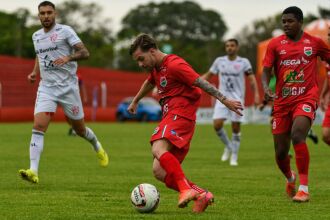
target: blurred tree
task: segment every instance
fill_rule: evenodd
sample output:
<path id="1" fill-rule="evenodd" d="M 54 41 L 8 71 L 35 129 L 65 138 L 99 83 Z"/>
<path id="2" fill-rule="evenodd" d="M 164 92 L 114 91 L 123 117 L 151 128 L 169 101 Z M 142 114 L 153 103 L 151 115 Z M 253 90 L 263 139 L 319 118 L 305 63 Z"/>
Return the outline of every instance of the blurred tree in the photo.
<path id="1" fill-rule="evenodd" d="M 129 43 L 134 37 L 140 33 L 147 33 L 152 35 L 159 42 L 160 50 L 165 45 L 171 45 L 173 53 L 177 54 L 183 57 L 198 71 L 205 71 L 213 60 L 215 52 L 219 53 L 218 49 L 221 48 L 221 41 L 227 29 L 225 24 L 221 17 L 217 12 L 210 10 L 203 10 L 197 3 L 189 1 L 183 2 L 163 2 L 158 4 L 154 3 L 150 3 L 145 5 L 141 5 L 136 8 L 129 11 L 122 21 L 122 28 L 118 34 L 118 39 L 121 46 L 118 52 L 117 64 L 120 69 L 139 70 L 137 66 L 128 55 L 128 51 Z"/>
<path id="2" fill-rule="evenodd" d="M 112 68 L 113 59 L 114 57 L 113 46 L 114 40 L 112 36 L 112 32 L 110 26 L 111 22 L 109 19 L 105 19 L 101 18 L 102 7 L 96 3 L 83 3 L 77 0 L 69 0 L 55 6 L 58 13 L 57 22 L 71 26 L 78 34 L 90 52 L 91 55 L 89 59 L 81 62 L 81 64 L 85 65 L 101 67 Z"/>

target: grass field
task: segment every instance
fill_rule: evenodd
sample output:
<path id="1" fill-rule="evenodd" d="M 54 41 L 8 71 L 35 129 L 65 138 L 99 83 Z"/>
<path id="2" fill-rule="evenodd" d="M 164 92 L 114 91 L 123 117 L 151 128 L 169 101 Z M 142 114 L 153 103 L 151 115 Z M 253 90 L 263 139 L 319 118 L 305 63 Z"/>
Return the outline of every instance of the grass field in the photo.
<path id="1" fill-rule="evenodd" d="M 17 169 L 29 167 L 29 156 L 28 149 L 31 133 L 31 122 L 22 124 L 0 124 L 0 219 L 151 219 L 291 219 L 330 219 L 330 188 L 329 163 L 330 149 L 321 143 L 315 146 L 309 141 L 311 158 L 310 171 L 310 182 L 311 202 L 303 204 L 292 203 L 284 194 L 285 181 L 275 164 L 271 134 L 267 125 L 243 125 L 242 130 L 242 141 L 238 167 L 231 167 L 226 163 L 221 163 L 220 158 L 223 148 L 212 129 L 211 125 L 198 125 L 195 133 L 190 152 L 182 165 L 188 178 L 213 192 L 215 196 L 215 204 L 209 207 L 205 213 L 197 215 L 191 213 L 191 205 L 185 209 L 176 208 L 177 198 L 177 193 L 168 189 L 154 179 L 151 171 L 152 159 L 148 142 L 149 137 L 156 125 L 132 123 L 124 124 L 88 124 L 95 132 L 110 155 L 110 166 L 106 168 L 99 168 L 95 154 L 87 142 L 80 138 L 67 136 L 67 124 L 52 123 L 45 137 L 45 145 L 39 172 L 40 185 L 33 185 L 22 181 L 18 176 Z M 130 202 L 130 194 L 135 185 L 144 182 L 154 184 L 160 192 L 161 198 L 160 205 L 154 214 L 140 214 L 133 209 Z M 321 127 L 315 126 L 316 133 L 320 134 Z M 291 165 L 296 170 L 293 160 Z"/>

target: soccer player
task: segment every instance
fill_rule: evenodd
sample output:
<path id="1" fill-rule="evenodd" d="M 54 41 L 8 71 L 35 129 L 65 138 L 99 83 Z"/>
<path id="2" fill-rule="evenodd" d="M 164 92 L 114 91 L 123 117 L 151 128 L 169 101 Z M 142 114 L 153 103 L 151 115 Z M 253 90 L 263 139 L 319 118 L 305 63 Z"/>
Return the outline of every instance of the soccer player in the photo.
<path id="1" fill-rule="evenodd" d="M 254 101 L 255 105 L 258 105 L 260 99 L 255 76 L 250 63 L 248 59 L 238 56 L 239 46 L 238 40 L 234 39 L 230 39 L 225 42 L 225 48 L 227 55 L 219 57 L 214 61 L 209 71 L 202 76 L 206 80 L 210 79 L 212 75 L 218 75 L 219 83 L 219 91 L 227 97 L 238 100 L 244 105 L 245 97 L 245 75 L 249 80 L 250 84 L 254 93 Z M 225 146 L 223 154 L 221 158 L 222 161 L 226 161 L 230 158 L 230 166 L 238 166 L 238 153 L 240 145 L 240 139 L 241 135 L 240 131 L 240 127 L 243 117 L 231 111 L 223 104 L 217 100 L 214 108 L 213 121 L 214 128 L 216 133 Z M 230 120 L 232 124 L 232 140 L 230 141 L 223 126 L 226 119 Z"/>
<path id="2" fill-rule="evenodd" d="M 240 102 L 228 99 L 213 86 L 199 76 L 186 61 L 176 55 L 172 54 L 168 55 L 160 51 L 154 39 L 146 34 L 141 34 L 135 40 L 131 46 L 130 53 L 133 59 L 137 62 L 140 67 L 145 69 L 150 73 L 148 79 L 144 82 L 128 108 L 129 113 L 135 114 L 139 100 L 152 91 L 155 86 L 157 87 L 163 114 L 162 120 L 156 128 L 153 133 L 150 141 L 152 146 L 151 150 L 154 157 L 153 164 L 153 171 L 155 178 L 165 183 L 167 187 L 175 190 L 179 192 L 179 196 L 178 207 L 182 208 L 186 207 L 189 201 L 194 200 L 193 212 L 199 213 L 204 211 L 213 201 L 213 196 L 211 192 L 206 191 L 187 179 L 180 165 L 188 152 L 195 127 L 196 113 L 201 97 L 201 89 L 218 99 L 231 110 L 241 115 L 242 106 Z"/>
<path id="3" fill-rule="evenodd" d="M 73 127 L 77 134 L 91 143 L 98 156 L 100 165 L 104 167 L 108 165 L 108 157 L 93 131 L 84 125 L 84 116 L 83 109 L 79 92 L 78 81 L 76 73 L 77 67 L 77 60 L 86 59 L 89 57 L 89 52 L 72 28 L 55 22 L 56 12 L 54 4 L 48 1 L 44 1 L 39 4 L 38 8 L 40 21 L 43 28 L 34 33 L 32 37 L 36 53 L 35 65 L 32 73 L 28 75 L 28 80 L 32 83 L 36 82 L 36 77 L 39 72 L 41 78 L 38 89 L 34 112 L 34 122 L 30 146 L 30 169 L 19 169 L 19 174 L 23 179 L 33 183 L 39 183 L 38 170 L 40 157 L 43 150 L 44 142 L 44 135 L 47 129 L 51 119 L 56 110 L 58 103 L 62 106 L 66 115 L 71 121 Z"/>
<path id="4" fill-rule="evenodd" d="M 325 143 L 330 146 L 330 108 L 329 97 L 327 97 L 328 93 L 329 93 L 330 73 L 330 65 L 328 64 L 326 64 L 327 74 L 327 78 L 324 82 L 320 97 L 320 106 L 323 111 L 325 111 L 325 113 L 322 125 L 322 138 Z M 328 42 L 330 45 L 330 28 L 329 26 L 328 33 Z"/>
<path id="5" fill-rule="evenodd" d="M 299 202 L 307 202 L 310 198 L 308 188 L 309 152 L 306 143 L 306 137 L 315 116 L 318 98 L 318 87 L 316 78 L 317 72 L 317 60 L 318 56 L 329 63 L 330 61 L 330 51 L 326 44 L 320 39 L 303 32 L 302 28 L 303 20 L 303 12 L 297 7 L 293 6 L 285 9 L 282 14 L 282 23 L 285 34 L 272 39 L 269 43 L 263 63 L 264 64 L 262 81 L 265 94 L 265 100 L 274 99 L 274 106 L 272 130 L 274 140 L 276 161 L 279 168 L 287 179 L 286 188 L 287 195 L 294 201 Z M 300 184 L 297 193 L 295 188 L 296 174 L 291 170 L 290 163 L 290 158 L 288 154 L 291 140 L 294 149 Z M 275 94 L 272 93 L 268 85 L 273 66 L 276 79 L 276 85 Z"/>

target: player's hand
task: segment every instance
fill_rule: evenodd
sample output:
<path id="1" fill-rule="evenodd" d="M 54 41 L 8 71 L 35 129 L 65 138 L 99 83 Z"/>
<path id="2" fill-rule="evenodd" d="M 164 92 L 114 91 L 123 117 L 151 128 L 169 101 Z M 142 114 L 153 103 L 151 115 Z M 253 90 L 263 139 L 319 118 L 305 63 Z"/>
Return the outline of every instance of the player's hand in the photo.
<path id="1" fill-rule="evenodd" d="M 131 103 L 128 107 L 127 110 L 130 114 L 136 114 L 136 111 L 138 103 L 132 102 Z"/>
<path id="2" fill-rule="evenodd" d="M 36 80 L 37 74 L 34 72 L 33 72 L 29 74 L 28 77 L 28 81 L 33 84 Z"/>
<path id="3" fill-rule="evenodd" d="M 265 101 L 270 102 L 268 101 L 273 101 L 275 97 L 275 94 L 271 91 L 272 90 L 268 88 L 268 89 L 265 90 L 264 99 Z"/>
<path id="4" fill-rule="evenodd" d="M 264 100 L 263 101 L 258 107 L 259 111 L 263 111 L 264 107 L 265 108 L 268 103 L 268 101 Z"/>
<path id="5" fill-rule="evenodd" d="M 233 100 L 227 99 L 222 102 L 227 108 L 241 116 L 242 116 L 244 115 L 240 112 L 243 110 L 243 107 L 240 101 Z"/>
<path id="6" fill-rule="evenodd" d="M 65 57 L 61 57 L 55 60 L 54 60 L 52 64 L 56 65 L 57 66 L 61 66 L 69 62 L 70 61 L 70 57 L 68 56 L 63 56 Z"/>

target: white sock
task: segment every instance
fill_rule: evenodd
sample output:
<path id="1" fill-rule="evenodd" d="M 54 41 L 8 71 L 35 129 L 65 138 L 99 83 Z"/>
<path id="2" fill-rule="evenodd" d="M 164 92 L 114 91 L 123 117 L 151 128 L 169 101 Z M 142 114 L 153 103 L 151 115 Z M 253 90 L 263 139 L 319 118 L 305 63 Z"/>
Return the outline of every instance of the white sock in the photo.
<path id="1" fill-rule="evenodd" d="M 232 150 L 231 147 L 231 143 L 224 128 L 222 128 L 216 131 L 216 132 L 221 141 L 225 144 L 226 148 L 231 151 Z"/>
<path id="2" fill-rule="evenodd" d="M 241 133 L 233 133 L 232 136 L 232 151 L 234 154 L 238 154 L 239 149 L 240 145 L 240 141 Z"/>
<path id="3" fill-rule="evenodd" d="M 90 128 L 86 127 L 86 132 L 84 136 L 85 139 L 91 143 L 95 151 L 98 152 L 100 147 L 98 141 L 97 137 L 96 136 L 92 130 Z"/>
<path id="4" fill-rule="evenodd" d="M 31 170 L 37 174 L 38 174 L 38 168 L 41 154 L 43 150 L 44 140 L 44 132 L 33 129 L 32 131 L 32 135 L 30 145 L 30 170 Z"/>
<path id="5" fill-rule="evenodd" d="M 301 191 L 305 191 L 303 192 L 308 193 L 308 186 L 306 185 L 300 185 L 298 190 Z"/>

